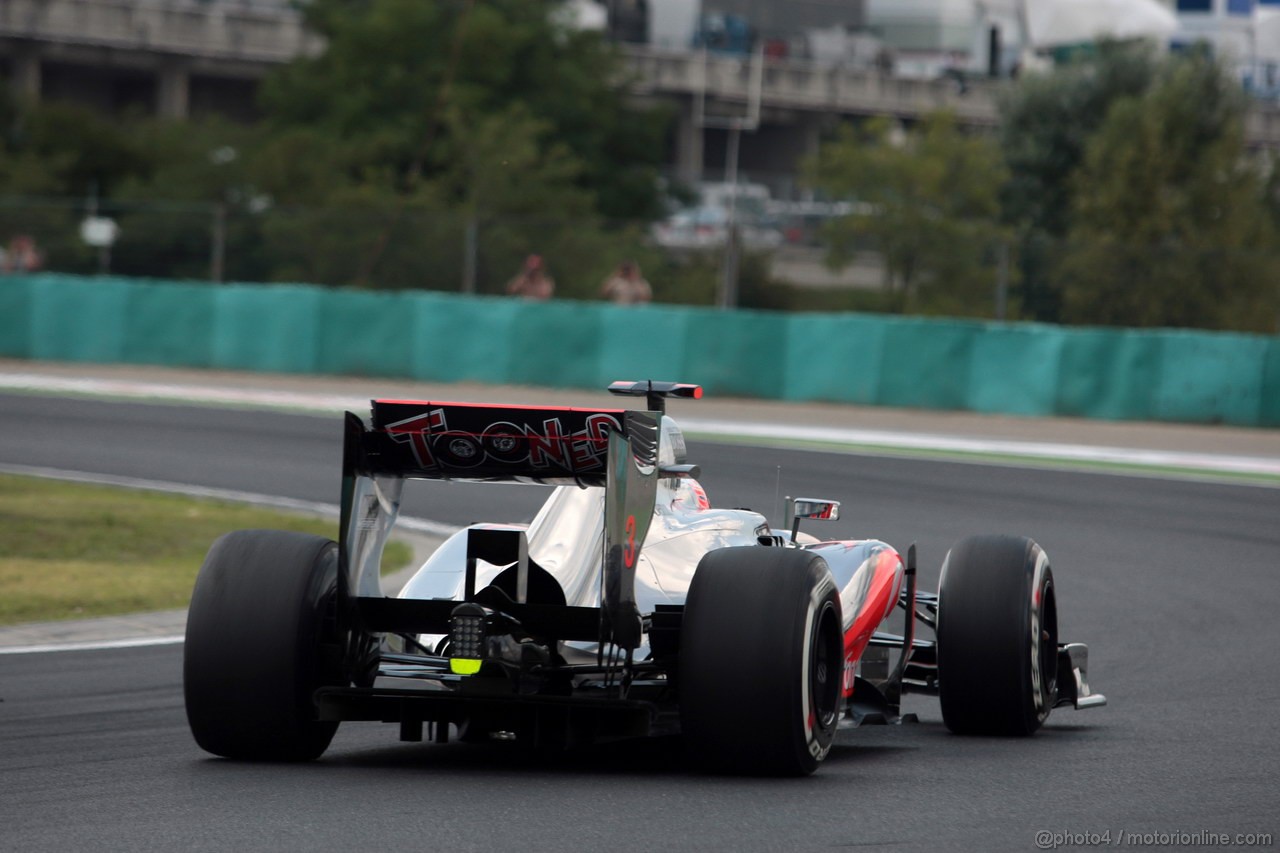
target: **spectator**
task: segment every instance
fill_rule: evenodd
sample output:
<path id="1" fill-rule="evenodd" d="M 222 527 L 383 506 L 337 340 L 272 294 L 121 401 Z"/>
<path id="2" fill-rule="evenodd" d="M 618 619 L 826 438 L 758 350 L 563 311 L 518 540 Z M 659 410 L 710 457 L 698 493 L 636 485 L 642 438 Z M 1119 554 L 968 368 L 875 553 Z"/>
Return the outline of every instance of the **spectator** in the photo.
<path id="1" fill-rule="evenodd" d="M 10 242 L 7 252 L 3 253 L 3 272 L 28 273 L 37 271 L 43 267 L 43 257 L 34 240 L 31 236 L 23 234 L 14 236 Z"/>
<path id="2" fill-rule="evenodd" d="M 531 254 L 525 260 L 520 272 L 507 283 L 507 293 L 532 300 L 546 300 L 551 298 L 554 293 L 555 284 L 553 279 L 545 270 L 542 259 L 539 255 Z"/>
<path id="3" fill-rule="evenodd" d="M 601 286 L 601 294 L 617 305 L 631 305 L 649 303 L 652 298 L 651 286 L 643 276 L 637 263 L 633 260 L 627 260 L 620 264 Z"/>

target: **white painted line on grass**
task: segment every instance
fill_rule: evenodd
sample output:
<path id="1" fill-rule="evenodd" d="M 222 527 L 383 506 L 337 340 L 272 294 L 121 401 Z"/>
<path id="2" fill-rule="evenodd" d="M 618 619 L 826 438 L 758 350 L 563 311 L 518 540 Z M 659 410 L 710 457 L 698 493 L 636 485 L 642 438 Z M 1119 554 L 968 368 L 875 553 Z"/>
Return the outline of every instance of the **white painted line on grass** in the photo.
<path id="1" fill-rule="evenodd" d="M 152 491 L 262 506 L 336 518 L 341 514 L 340 505 L 273 496 L 237 490 L 190 486 L 162 481 L 33 466 L 12 465 L 0 463 L 0 472 L 82 483 Z M 424 519 L 403 517 L 396 520 L 397 526 L 430 535 L 446 537 L 458 531 L 462 527 Z"/>

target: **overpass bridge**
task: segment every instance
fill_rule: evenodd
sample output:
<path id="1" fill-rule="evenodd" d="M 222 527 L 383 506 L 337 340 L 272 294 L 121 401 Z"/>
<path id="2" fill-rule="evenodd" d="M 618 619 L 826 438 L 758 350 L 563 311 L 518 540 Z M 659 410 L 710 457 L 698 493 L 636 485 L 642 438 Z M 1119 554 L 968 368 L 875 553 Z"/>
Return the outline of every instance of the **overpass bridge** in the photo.
<path id="1" fill-rule="evenodd" d="M 0 61 L 13 89 L 31 98 L 70 98 L 115 111 L 137 108 L 166 117 L 184 118 L 194 113 L 220 112 L 246 118 L 252 116 L 252 98 L 258 82 L 270 69 L 297 56 L 321 50 L 321 40 L 303 28 L 300 14 L 284 0 L 0 0 Z"/>
<path id="2" fill-rule="evenodd" d="M 0 0 L 0 64 L 14 89 L 33 98 L 76 98 L 114 111 L 134 107 L 176 119 L 211 111 L 252 118 L 252 97 L 258 81 L 274 66 L 323 49 L 322 41 L 303 27 L 300 14 L 285 0 Z M 749 177 L 792 174 L 799 159 L 815 149 L 822 132 L 846 117 L 889 114 L 908 122 L 936 109 L 949 108 L 963 124 L 994 127 L 1000 81 L 970 81 L 963 89 L 955 81 L 903 79 L 875 71 L 795 61 L 654 50 L 644 46 L 623 46 L 633 96 L 676 103 L 679 113 L 673 155 L 677 172 L 686 179 L 697 179 L 737 165 Z M 1247 138 L 1252 147 L 1280 149 L 1280 109 L 1258 103 L 1248 115 Z"/>

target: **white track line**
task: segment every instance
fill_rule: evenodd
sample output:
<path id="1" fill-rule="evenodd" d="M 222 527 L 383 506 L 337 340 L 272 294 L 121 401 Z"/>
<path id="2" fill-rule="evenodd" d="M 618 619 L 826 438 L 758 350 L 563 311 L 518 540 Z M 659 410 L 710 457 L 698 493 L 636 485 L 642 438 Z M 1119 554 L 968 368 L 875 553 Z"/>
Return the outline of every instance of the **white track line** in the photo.
<path id="1" fill-rule="evenodd" d="M 913 434 L 885 431 L 723 421 L 681 417 L 681 424 L 690 434 L 778 441 L 820 442 L 863 448 L 915 451 L 936 451 L 1163 469 L 1181 469 L 1193 472 L 1243 474 L 1280 477 L 1280 459 L 1272 458 L 1009 440 L 983 439 L 938 434 Z M 0 389 L 199 402 L 323 412 L 360 411 L 369 405 L 367 397 L 189 385 L 127 380 L 52 377 L 36 374 L 0 374 Z"/>
<path id="2" fill-rule="evenodd" d="M 1195 453 L 1010 440 L 979 439 L 926 433 L 910 434 L 884 431 L 742 423 L 681 419 L 685 432 L 777 440 L 789 440 L 912 450 L 936 450 L 989 455 L 1090 462 L 1160 468 L 1178 468 L 1199 471 L 1256 474 L 1280 476 L 1280 459 L 1217 454 Z"/>
<path id="3" fill-rule="evenodd" d="M 8 655 L 65 652 L 102 650 L 147 647 L 165 645 L 181 644 L 185 639 L 183 635 L 172 635 L 168 636 L 142 637 L 112 640 L 4 647 L 0 647 L 0 655 Z"/>

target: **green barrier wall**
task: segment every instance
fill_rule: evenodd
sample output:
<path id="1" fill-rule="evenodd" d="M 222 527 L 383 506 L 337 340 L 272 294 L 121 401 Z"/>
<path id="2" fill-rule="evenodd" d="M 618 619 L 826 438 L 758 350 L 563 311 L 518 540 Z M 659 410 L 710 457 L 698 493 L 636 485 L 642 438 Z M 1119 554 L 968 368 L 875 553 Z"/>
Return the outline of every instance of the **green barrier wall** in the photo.
<path id="1" fill-rule="evenodd" d="M 429 292 L 370 292 L 297 285 L 226 285 L 42 275 L 0 277 L 0 356 L 44 360 L 147 364 L 279 372 L 341 374 L 599 389 L 614 379 L 664 378 L 700 383 L 712 394 L 1017 414 L 1280 426 L 1280 338 L 1179 330 L 1113 330 L 864 315 L 823 316 L 660 306 L 626 307 L 568 301 L 543 303 Z"/>

